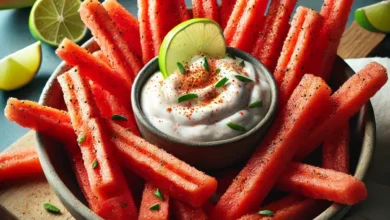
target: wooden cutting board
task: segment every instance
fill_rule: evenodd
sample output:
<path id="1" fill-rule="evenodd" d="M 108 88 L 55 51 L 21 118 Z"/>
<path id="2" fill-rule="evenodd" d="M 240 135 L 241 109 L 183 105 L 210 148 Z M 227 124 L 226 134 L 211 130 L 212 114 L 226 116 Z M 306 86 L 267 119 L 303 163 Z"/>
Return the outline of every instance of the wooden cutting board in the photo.
<path id="1" fill-rule="evenodd" d="M 25 180 L 19 180 L 14 182 L 0 183 L 0 219 L 56 219 L 61 220 L 74 219 L 62 205 L 59 200 L 51 189 L 45 178 L 43 176 L 38 178 Z M 355 21 L 344 33 L 338 53 L 343 59 L 352 58 L 360 58 L 368 56 L 383 40 L 385 36 L 384 34 L 372 33 L 361 28 Z M 11 151 L 27 147 L 32 147 L 36 146 L 35 133 L 32 130 L 9 147 L 6 151 Z M 61 215 L 55 215 L 48 213 L 43 207 L 43 203 L 50 202 L 60 208 L 62 213 Z"/>

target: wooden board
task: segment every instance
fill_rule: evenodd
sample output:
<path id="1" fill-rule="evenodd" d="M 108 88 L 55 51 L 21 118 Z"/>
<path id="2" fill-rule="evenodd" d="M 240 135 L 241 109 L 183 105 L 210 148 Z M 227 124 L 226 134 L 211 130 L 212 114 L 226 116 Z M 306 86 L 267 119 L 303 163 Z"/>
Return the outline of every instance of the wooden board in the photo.
<path id="1" fill-rule="evenodd" d="M 43 176 L 39 178 L 35 179 L 24 180 L 16 182 L 0 184 L 0 219 L 55 219 L 62 220 L 73 219 L 73 218 L 62 205 Z M 339 55 L 345 59 L 348 58 L 356 58 L 365 57 L 380 44 L 385 37 L 385 34 L 371 33 L 361 28 L 357 23 L 353 23 L 345 32 L 338 51 Z M 8 148 L 7 151 L 11 151 L 17 149 L 36 146 L 34 132 L 29 132 Z M 61 215 L 53 215 L 46 212 L 42 205 L 45 202 L 51 202 L 61 209 L 62 213 Z"/>
<path id="2" fill-rule="evenodd" d="M 50 186 L 43 175 L 36 178 L 19 180 L 17 181 L 0 183 L 0 220 L 17 219 L 34 219 L 39 220 L 44 219 L 63 220 L 74 219 L 70 214 L 63 206 L 53 191 L 51 190 Z M 11 145 L 6 151 L 13 151 L 18 149 L 36 146 L 35 132 L 31 131 Z M 47 212 L 43 207 L 43 203 L 48 202 L 58 207 L 61 211 L 61 215 L 54 215 Z"/>
<path id="3" fill-rule="evenodd" d="M 387 35 L 380 33 L 373 33 L 366 30 L 360 27 L 358 23 L 354 21 L 349 28 L 345 31 L 341 40 L 340 45 L 338 49 L 338 55 L 344 59 L 351 58 L 358 58 L 367 57 L 384 39 Z"/>

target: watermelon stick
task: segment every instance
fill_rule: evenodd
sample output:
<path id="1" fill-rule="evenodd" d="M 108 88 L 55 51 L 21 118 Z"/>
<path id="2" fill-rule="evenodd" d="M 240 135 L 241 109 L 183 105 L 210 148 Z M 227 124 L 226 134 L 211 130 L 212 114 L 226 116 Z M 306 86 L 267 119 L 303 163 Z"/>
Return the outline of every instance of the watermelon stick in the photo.
<path id="1" fill-rule="evenodd" d="M 105 0 L 103 4 L 104 7 L 122 34 L 124 40 L 132 51 L 136 54 L 138 58 L 141 58 L 142 54 L 140 39 L 139 23 L 137 19 L 120 4 L 115 0 Z"/>
<path id="2" fill-rule="evenodd" d="M 138 6 L 139 10 L 138 15 L 140 24 L 141 42 L 143 61 L 145 64 L 153 58 L 158 55 L 161 43 L 168 32 L 174 27 L 180 23 L 190 18 L 184 0 L 173 0 L 169 1 L 159 0 L 138 0 Z"/>
<path id="3" fill-rule="evenodd" d="M 202 208 L 195 208 L 191 206 L 180 201 L 172 199 L 172 213 L 175 217 L 175 219 L 180 220 L 207 220 L 208 218 L 206 214 L 203 210 Z"/>
<path id="4" fill-rule="evenodd" d="M 289 23 L 290 17 L 296 4 L 297 0 L 272 0 L 270 7 L 265 18 L 265 23 L 260 30 L 255 44 L 251 54 L 256 57 L 272 72 L 274 72 L 277 62 L 277 60 L 280 54 L 289 29 Z"/>
<path id="5" fill-rule="evenodd" d="M 270 219 L 270 214 L 266 215 L 267 211 L 272 211 L 272 220 L 297 219 L 313 219 L 325 209 L 328 203 L 324 201 L 311 199 L 306 199 L 302 197 L 294 195 L 289 195 L 277 201 L 275 201 L 266 206 L 260 208 L 258 212 L 241 217 L 239 220 L 266 220 Z M 259 214 L 260 211 L 265 214 Z"/>
<path id="6" fill-rule="evenodd" d="M 192 0 L 192 5 L 193 17 L 196 18 L 207 18 L 213 20 L 218 23 L 220 22 L 219 6 L 217 0 Z"/>
<path id="7" fill-rule="evenodd" d="M 290 30 L 283 46 L 282 53 L 280 57 L 274 73 L 275 79 L 279 87 L 279 106 L 283 106 L 287 101 L 303 76 L 306 72 L 305 67 L 309 61 L 311 50 L 314 44 L 318 40 L 315 33 L 318 33 L 321 27 L 323 19 L 317 12 L 311 9 L 303 7 L 299 7 L 294 17 Z"/>
<path id="8" fill-rule="evenodd" d="M 221 19 L 221 25 L 222 29 L 226 29 L 225 28 L 232 13 L 234 7 L 237 0 L 222 0 L 221 3 L 220 13 Z"/>
<path id="9" fill-rule="evenodd" d="M 56 51 L 57 55 L 61 58 L 68 64 L 72 66 L 77 66 L 78 71 L 82 73 L 86 77 L 91 80 L 96 84 L 104 88 L 110 93 L 116 97 L 124 103 L 129 103 L 129 95 L 131 91 L 131 85 L 125 79 L 115 72 L 102 60 L 97 59 L 91 54 L 90 54 L 84 49 L 80 47 L 73 42 L 65 38 Z"/>
<path id="10" fill-rule="evenodd" d="M 312 152 L 328 137 L 334 133 L 337 129 L 346 124 L 353 115 L 358 112 L 361 107 L 368 102 L 370 98 L 376 94 L 382 86 L 386 83 L 388 78 L 386 69 L 381 65 L 375 62 L 372 62 L 366 66 L 360 71 L 347 80 L 331 97 L 333 105 L 333 111 L 331 115 L 316 125 L 304 142 L 295 156 L 296 160 L 300 161 L 307 157 Z"/>
<path id="11" fill-rule="evenodd" d="M 213 178 L 197 170 L 184 162 L 169 154 L 163 150 L 151 144 L 124 128 L 113 123 L 108 123 L 109 128 L 116 136 L 112 140 L 118 153 L 118 156 L 122 165 L 141 177 L 167 193 L 172 197 L 183 201 L 193 206 L 198 207 L 204 204 L 216 190 L 217 186 L 217 181 Z"/>
<path id="12" fill-rule="evenodd" d="M 69 141 L 65 146 L 71 160 L 71 164 L 77 180 L 86 200 L 88 203 L 91 210 L 104 219 L 124 219 L 132 217 L 132 216 L 128 209 L 123 207 L 129 202 L 124 195 L 104 200 L 100 198 L 92 191 L 86 169 L 83 161 L 81 152 L 79 147 L 75 141 Z"/>
<path id="13" fill-rule="evenodd" d="M 217 181 L 213 178 L 208 176 L 176 158 L 158 147 L 151 144 L 124 128 L 112 122 L 107 122 L 111 129 L 107 129 L 111 133 L 116 135 L 114 139 L 114 147 L 120 156 L 121 164 L 131 170 L 138 175 L 166 191 L 173 197 L 184 201 L 195 206 L 201 206 L 215 191 L 217 187 Z M 55 115 L 59 120 L 63 115 L 63 111 L 48 107 L 44 107 L 34 102 L 25 102 L 13 98 L 9 99 L 5 110 L 7 118 L 15 122 L 24 127 L 32 125 L 23 119 L 23 112 L 27 111 L 36 113 L 31 115 L 31 120 L 36 122 L 31 128 L 50 136 L 58 136 L 60 135 L 51 133 L 59 130 L 51 129 L 41 129 L 40 124 L 47 128 L 54 128 L 59 127 L 61 130 L 61 134 L 68 136 L 74 136 L 70 140 L 76 139 L 69 117 L 65 114 L 69 120 L 68 124 L 58 124 Z M 40 117 L 40 115 L 47 115 L 49 111 L 53 116 L 53 120 L 48 120 L 44 117 Z M 148 170 L 148 172 L 142 172 L 142 170 Z M 18 108 L 12 107 L 17 105 Z"/>
<path id="14" fill-rule="evenodd" d="M 0 181 L 10 180 L 14 179 L 19 178 L 31 177 L 43 174 L 42 169 L 40 165 L 37 153 L 34 148 L 27 148 L 12 152 L 4 152 L 0 154 Z M 102 207 L 106 206 L 104 202 L 100 199 L 92 192 L 84 165 L 79 147 L 76 144 L 69 141 L 69 143 L 65 145 L 71 159 L 71 164 L 77 180 L 82 191 L 92 211 L 96 213 L 101 217 L 106 219 L 117 215 L 116 213 L 108 212 L 102 212 Z M 121 204 L 126 201 L 117 199 L 116 206 L 121 207 Z"/>
<path id="15" fill-rule="evenodd" d="M 19 178 L 38 176 L 36 175 L 42 175 L 43 173 L 35 148 L 27 148 L 11 152 L 4 152 L 0 153 L 0 182 L 7 180 L 11 180 Z"/>
<path id="16" fill-rule="evenodd" d="M 132 50 L 125 40 L 122 34 L 100 2 L 97 0 L 89 0 L 83 2 L 80 7 L 80 14 L 81 18 L 85 24 L 91 31 L 96 41 L 99 45 L 101 49 L 106 55 L 110 61 L 112 67 L 124 78 L 130 83 L 131 83 L 139 71 L 142 67 L 142 64 L 138 57 L 136 52 Z"/>
<path id="17" fill-rule="evenodd" d="M 141 39 L 142 57 L 143 63 L 146 64 L 158 54 L 158 51 L 154 51 L 154 46 L 151 29 L 151 23 L 149 13 L 149 1 L 147 0 L 138 0 L 138 14 L 140 29 Z"/>
<path id="18" fill-rule="evenodd" d="M 110 120 L 122 126 L 122 127 L 130 129 L 133 133 L 139 136 L 140 135 L 138 129 L 133 112 L 131 106 L 130 102 L 124 103 L 120 102 L 116 97 L 104 90 L 104 88 L 92 83 L 90 83 L 91 90 L 94 97 L 96 101 L 97 107 L 98 107 L 102 118 Z"/>
<path id="19" fill-rule="evenodd" d="M 169 196 L 158 188 L 156 187 L 152 184 L 146 183 L 143 192 L 139 215 L 138 220 L 168 220 L 169 218 Z"/>
<path id="20" fill-rule="evenodd" d="M 90 80 L 90 87 L 95 99 L 97 105 L 100 111 L 101 116 L 106 119 L 113 120 L 118 124 L 126 128 L 129 128 L 134 134 L 139 135 L 138 127 L 137 127 L 134 115 L 132 110 L 130 101 L 125 102 L 121 102 L 118 98 L 108 92 L 102 87 L 93 83 Z M 98 58 L 103 55 L 101 51 L 98 51 L 92 54 Z M 104 56 L 99 59 L 104 60 Z"/>
<path id="21" fill-rule="evenodd" d="M 314 124 L 315 119 L 322 114 L 324 109 L 330 102 L 330 96 L 331 90 L 321 78 L 310 75 L 305 75 L 291 97 L 286 106 L 282 108 L 265 138 L 258 147 L 247 163 L 221 198 L 217 204 L 211 216 L 212 219 L 236 219 L 246 214 L 260 205 L 266 196 L 275 184 L 285 168 L 290 162 L 311 128 Z"/>
<path id="22" fill-rule="evenodd" d="M 177 25 L 184 21 L 189 20 L 189 14 L 188 14 L 184 0 L 173 0 L 169 1 L 163 0 L 149 0 L 148 6 L 149 6 L 150 25 L 155 53 L 154 56 L 157 56 L 162 42 L 167 33 Z"/>
<path id="23" fill-rule="evenodd" d="M 294 162 L 289 164 L 281 177 L 276 184 L 276 188 L 278 189 L 296 194 L 302 195 L 309 198 L 329 200 L 334 202 L 348 205 L 352 205 L 364 200 L 367 196 L 367 191 L 363 182 L 347 174 L 328 169 L 324 169 L 305 164 L 295 163 Z"/>
<path id="24" fill-rule="evenodd" d="M 76 140 L 75 135 L 70 120 L 68 113 L 64 111 L 40 105 L 36 102 L 25 100 L 21 101 L 15 98 L 9 98 L 5 110 L 5 116 L 8 120 L 16 123 L 23 127 L 29 128 L 45 134 L 55 139 L 65 143 L 70 140 Z"/>
<path id="25" fill-rule="evenodd" d="M 110 65 L 109 61 L 108 59 L 101 50 L 97 50 L 99 51 L 95 51 L 93 54 L 93 56 L 94 56 L 98 59 L 102 61 L 108 65 L 109 67 Z"/>
<path id="26" fill-rule="evenodd" d="M 99 212 L 101 208 L 102 204 L 102 200 L 98 197 L 96 195 L 92 190 L 89 181 L 86 169 L 84 166 L 84 164 L 81 153 L 80 149 L 77 144 L 74 138 L 73 142 L 69 140 L 68 139 L 68 143 L 65 144 L 65 147 L 68 153 L 74 173 L 78 182 L 80 188 L 91 210 L 98 214 L 98 215 L 102 217 Z"/>
<path id="27" fill-rule="evenodd" d="M 54 109 L 48 107 L 44 108 L 38 104 L 33 102 L 28 103 L 24 101 L 23 102 L 16 99 L 9 99 L 6 109 L 7 115 L 17 115 L 21 117 L 18 111 L 22 112 L 29 111 L 37 113 L 30 116 L 32 120 L 39 122 L 38 125 L 44 125 L 49 128 L 57 126 L 56 120 L 53 120 L 46 122 L 44 118 L 38 117 L 41 115 L 47 115 L 47 112 L 52 112 L 53 115 L 62 116 L 62 111 Z M 323 173 L 328 172 L 323 169 L 301 164 L 296 166 L 298 169 L 291 169 L 282 174 L 278 181 L 279 185 L 286 185 L 282 182 L 284 174 L 285 175 L 291 176 L 287 179 L 291 185 L 291 188 L 300 188 L 300 181 L 289 181 L 291 180 L 298 179 L 302 177 L 299 170 L 303 167 L 303 168 L 315 170 L 319 173 Z M 308 186 L 302 186 L 302 191 L 306 188 L 310 189 L 310 191 L 320 194 L 323 190 L 322 186 L 326 186 L 326 181 L 338 178 L 336 177 L 341 175 L 337 172 L 328 173 L 327 174 L 328 178 L 320 179 L 322 178 L 317 178 L 305 177 Z M 237 173 L 234 169 L 224 174 L 219 179 L 221 190 L 225 191 L 224 185 L 231 183 Z M 125 150 L 125 148 L 121 151 L 127 155 L 127 156 L 123 158 L 122 164 L 127 164 L 130 169 L 136 169 L 136 166 L 130 166 L 126 160 L 126 157 L 134 158 L 130 160 L 138 159 L 137 158 L 137 154 Z M 59 124 L 63 134 L 69 133 L 74 135 L 73 130 L 70 126 L 65 126 L 65 124 Z M 47 129 L 44 134 L 54 136 L 50 134 L 50 131 L 56 131 L 53 129 Z M 336 191 L 332 194 L 345 194 L 345 191 Z M 19 120 L 16 116 L 14 119 L 18 122 L 24 122 L 23 120 Z M 345 179 L 350 179 L 349 175 L 343 174 Z M 153 169 L 154 163 L 146 164 Z M 161 151 L 159 154 L 164 156 L 166 151 Z M 140 161 L 145 160 L 143 156 L 138 158 Z M 324 197 L 323 199 L 331 200 L 331 197 Z M 18 108 L 10 108 L 10 106 L 18 106 Z M 145 144 L 141 149 L 145 148 L 149 144 Z M 327 191 L 332 190 L 332 184 Z M 39 126 L 34 128 L 40 131 Z M 338 188 L 342 190 L 346 190 L 346 188 Z M 178 175 L 180 171 L 175 171 Z M 144 173 L 142 177 L 147 177 Z M 25 123 L 20 125 L 25 126 Z M 182 170 L 180 173 L 185 173 Z M 51 122 L 52 126 L 49 126 Z M 121 131 L 117 127 L 117 130 Z M 131 132 L 127 133 L 131 135 Z M 73 140 L 75 140 L 74 136 Z"/>
<path id="28" fill-rule="evenodd" d="M 252 47 L 255 42 L 257 34 L 263 24 L 264 16 L 265 12 L 268 2 L 267 0 L 237 0 L 224 32 L 225 39 L 228 46 L 234 47 L 245 51 L 250 52 Z"/>
<path id="29" fill-rule="evenodd" d="M 126 202 L 126 208 L 128 217 L 133 218 L 137 216 L 137 211 L 131 193 L 128 188 L 125 179 L 112 151 L 112 144 L 100 117 L 100 114 L 91 93 L 88 81 L 76 72 L 62 74 L 58 79 L 64 94 L 65 102 L 68 108 L 72 124 L 78 137 L 77 140 L 80 147 L 90 185 L 93 192 L 100 198 L 107 201 L 115 197 L 122 197 Z"/>
<path id="30" fill-rule="evenodd" d="M 324 143 L 322 145 L 322 167 L 324 168 L 346 173 L 349 173 L 349 125 L 348 123 L 340 128 L 338 132 L 334 132 L 334 134 L 325 139 Z"/>
<path id="31" fill-rule="evenodd" d="M 335 59 L 337 55 L 337 50 L 341 40 L 342 35 L 345 29 L 352 6 L 354 0 L 325 0 L 320 13 L 324 18 L 324 23 L 320 31 L 320 36 L 317 42 L 314 46 L 312 60 L 308 66 L 307 71 L 314 74 L 319 76 L 326 80 L 329 78 Z"/>

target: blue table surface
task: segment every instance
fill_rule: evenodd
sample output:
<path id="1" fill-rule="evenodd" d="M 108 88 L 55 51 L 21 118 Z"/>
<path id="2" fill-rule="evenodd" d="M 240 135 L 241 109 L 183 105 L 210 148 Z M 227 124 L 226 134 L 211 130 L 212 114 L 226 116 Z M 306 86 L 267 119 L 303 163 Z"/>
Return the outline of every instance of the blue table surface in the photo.
<path id="1" fill-rule="evenodd" d="M 28 131 L 29 130 L 20 127 L 14 123 L 8 122 L 4 115 L 4 108 L 9 97 L 15 97 L 19 99 L 25 99 L 37 101 L 46 82 L 56 67 L 61 61 L 54 53 L 55 48 L 51 47 L 47 45 L 43 45 L 43 58 L 42 65 L 39 72 L 32 82 L 23 88 L 10 92 L 0 91 L 0 151 L 2 151 Z M 0 11 L 0 59 L 37 41 L 30 34 L 28 26 L 28 19 L 30 8 L 24 8 L 26 9 L 10 10 L 6 10 Z M 133 15 L 137 15 L 137 0 L 119 0 Z M 303 5 L 314 9 L 319 10 L 323 2 L 319 0 L 299 0 L 299 5 Z M 353 7 L 353 11 L 360 7 L 374 3 L 380 0 L 355 0 Z M 353 14 L 352 12 L 349 18 L 349 23 L 353 22 Z M 191 0 L 185 0 L 190 5 Z"/>

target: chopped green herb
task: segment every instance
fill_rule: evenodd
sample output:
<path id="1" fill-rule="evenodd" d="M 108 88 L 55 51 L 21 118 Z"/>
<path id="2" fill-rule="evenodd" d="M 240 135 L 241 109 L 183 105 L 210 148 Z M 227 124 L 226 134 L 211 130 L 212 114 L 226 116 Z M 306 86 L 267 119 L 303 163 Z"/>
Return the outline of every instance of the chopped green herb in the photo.
<path id="1" fill-rule="evenodd" d="M 73 89 L 73 85 L 68 85 L 69 90 L 70 89 Z"/>
<path id="2" fill-rule="evenodd" d="M 245 67 L 245 61 L 243 59 L 239 64 L 240 67 Z"/>
<path id="3" fill-rule="evenodd" d="M 115 114 L 113 116 L 112 114 L 111 120 L 116 121 L 126 121 L 129 120 L 125 117 L 121 115 Z"/>
<path id="4" fill-rule="evenodd" d="M 228 126 L 232 129 L 237 131 L 241 131 L 245 132 L 246 130 L 245 128 L 239 125 L 232 122 L 230 122 L 226 125 Z"/>
<path id="5" fill-rule="evenodd" d="M 258 101 L 251 103 L 249 106 L 249 108 L 258 108 L 262 107 L 263 103 L 262 101 Z"/>
<path id="6" fill-rule="evenodd" d="M 157 203 L 157 204 L 152 205 L 149 209 L 149 210 L 153 210 L 157 211 L 160 210 L 160 204 Z"/>
<path id="7" fill-rule="evenodd" d="M 186 72 L 184 66 L 179 62 L 177 62 L 177 65 L 179 70 L 181 74 L 185 74 Z"/>
<path id="8" fill-rule="evenodd" d="M 239 80 L 243 82 L 255 82 L 253 80 L 245 76 L 241 75 L 235 75 L 235 77 Z"/>
<path id="9" fill-rule="evenodd" d="M 164 197 L 161 193 L 159 189 L 160 188 L 157 188 L 154 194 L 156 197 L 163 201 L 164 201 Z"/>
<path id="10" fill-rule="evenodd" d="M 86 136 L 85 135 L 81 135 L 79 136 L 78 136 L 77 140 L 78 144 L 79 144 L 83 143 L 86 139 Z"/>
<path id="11" fill-rule="evenodd" d="M 97 165 L 99 165 L 97 160 L 95 159 L 92 164 L 92 168 L 95 169 L 99 166 Z"/>
<path id="12" fill-rule="evenodd" d="M 45 209 L 49 212 L 56 214 L 60 214 L 61 213 L 60 209 L 59 209 L 55 206 L 49 203 L 44 203 L 43 205 Z"/>
<path id="13" fill-rule="evenodd" d="M 228 57 L 232 59 L 236 59 L 237 58 L 233 55 L 228 53 L 226 53 L 226 57 Z"/>
<path id="14" fill-rule="evenodd" d="M 223 86 L 227 83 L 229 79 L 225 77 L 223 78 L 214 85 L 216 86 L 214 87 L 219 88 Z"/>
<path id="15" fill-rule="evenodd" d="M 221 70 L 218 68 L 218 70 L 217 68 L 215 72 L 217 73 L 220 73 Z"/>
<path id="16" fill-rule="evenodd" d="M 258 214 L 266 216 L 274 216 L 274 213 L 270 210 L 261 210 L 261 212 L 260 210 Z"/>
<path id="17" fill-rule="evenodd" d="M 193 93 L 191 93 L 183 95 L 178 98 L 178 103 L 179 103 L 190 100 L 191 99 L 198 98 L 198 95 Z"/>
<path id="18" fill-rule="evenodd" d="M 204 69 L 208 72 L 210 71 L 210 68 L 206 57 L 203 57 L 203 65 Z"/>

